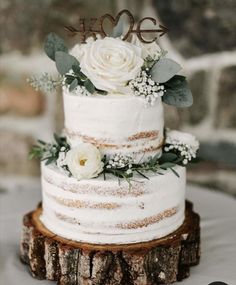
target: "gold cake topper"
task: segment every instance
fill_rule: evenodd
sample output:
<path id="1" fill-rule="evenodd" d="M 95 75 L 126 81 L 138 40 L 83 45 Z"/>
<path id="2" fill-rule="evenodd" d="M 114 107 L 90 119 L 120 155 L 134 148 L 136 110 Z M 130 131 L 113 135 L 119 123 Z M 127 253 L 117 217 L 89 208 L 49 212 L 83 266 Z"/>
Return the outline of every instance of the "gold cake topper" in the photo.
<path id="1" fill-rule="evenodd" d="M 151 43 L 155 41 L 158 37 L 155 37 L 151 40 L 147 40 L 143 38 L 142 33 L 160 33 L 160 37 L 167 33 L 168 30 L 169 29 L 162 25 L 160 23 L 157 28 L 151 29 L 142 29 L 141 25 L 147 20 L 152 22 L 154 26 L 157 26 L 157 20 L 151 17 L 146 17 L 138 21 L 136 28 L 135 27 L 135 21 L 133 16 L 130 11 L 126 10 L 121 10 L 115 18 L 109 14 L 105 14 L 99 18 L 91 18 L 88 25 L 87 30 L 85 24 L 87 19 L 81 18 L 79 21 L 79 29 L 72 26 L 66 26 L 65 28 L 69 33 L 72 36 L 79 34 L 81 38 L 81 42 L 85 44 L 87 37 L 91 36 L 95 38 L 97 33 L 103 37 L 109 36 L 104 29 L 104 21 L 109 20 L 114 27 L 118 24 L 121 16 L 126 15 L 129 21 L 128 30 L 123 36 L 122 40 L 126 40 L 132 34 L 136 34 L 140 41 L 144 43 Z"/>

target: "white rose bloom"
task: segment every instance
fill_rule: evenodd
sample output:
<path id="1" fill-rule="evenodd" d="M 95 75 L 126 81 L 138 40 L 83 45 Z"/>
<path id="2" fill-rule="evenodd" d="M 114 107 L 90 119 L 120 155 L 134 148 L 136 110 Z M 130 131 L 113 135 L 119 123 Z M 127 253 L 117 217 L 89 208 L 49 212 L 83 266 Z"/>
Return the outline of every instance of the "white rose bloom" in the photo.
<path id="1" fill-rule="evenodd" d="M 75 178 L 79 180 L 93 178 L 98 176 L 98 174 L 102 172 L 104 164 L 103 164 L 100 152 L 94 145 L 87 143 L 81 143 L 76 147 L 67 152 L 66 159 L 67 164 L 70 171 Z"/>
<path id="2" fill-rule="evenodd" d="M 179 131 L 173 130 L 169 130 L 171 131 L 167 131 L 167 134 L 166 143 L 172 144 L 177 143 L 185 144 L 192 148 L 195 151 L 197 151 L 199 147 L 199 141 L 191 134 Z"/>
<path id="3" fill-rule="evenodd" d="M 77 44 L 70 50 L 70 54 L 74 56 L 79 62 L 82 57 L 84 53 L 84 48 L 85 44 Z"/>
<path id="4" fill-rule="evenodd" d="M 157 43 L 156 41 L 155 41 L 151 43 L 145 43 L 141 42 L 137 36 L 138 35 L 133 35 L 131 41 L 131 43 L 141 48 L 142 50 L 142 58 L 145 59 L 149 57 L 154 60 L 158 60 L 161 57 L 162 51 L 160 47 Z"/>
<path id="5" fill-rule="evenodd" d="M 90 43 L 95 41 L 94 37 L 89 37 L 86 39 L 86 43 L 82 44 L 77 44 L 70 50 L 70 54 L 73 55 L 80 63 L 80 61 L 84 54 L 84 50 L 86 49 L 86 45 Z M 101 37 L 99 34 L 97 35 L 96 36 L 97 39 L 101 39 Z"/>
<path id="6" fill-rule="evenodd" d="M 113 93 L 119 93 L 117 92 L 125 93 L 128 89 L 127 85 L 129 81 L 137 77 L 140 72 L 143 62 L 141 55 L 141 48 L 117 38 L 106 37 L 103 39 L 99 39 L 95 41 L 90 41 L 86 44 L 81 45 L 72 49 L 71 54 L 75 56 L 80 62 L 81 71 L 90 79 L 97 89 L 104 90 Z"/>

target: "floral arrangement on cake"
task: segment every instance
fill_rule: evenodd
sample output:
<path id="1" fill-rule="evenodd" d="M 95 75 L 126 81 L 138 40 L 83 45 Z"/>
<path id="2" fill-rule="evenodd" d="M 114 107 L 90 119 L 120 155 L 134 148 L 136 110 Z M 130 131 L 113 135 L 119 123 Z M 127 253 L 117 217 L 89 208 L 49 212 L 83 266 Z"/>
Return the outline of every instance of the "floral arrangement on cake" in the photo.
<path id="1" fill-rule="evenodd" d="M 51 33 L 47 37 L 44 45 L 44 49 L 49 58 L 54 60 L 60 76 L 55 80 L 50 74 L 43 74 L 39 78 L 31 77 L 29 81 L 34 88 L 48 92 L 52 92 L 59 85 L 74 95 L 83 96 L 94 96 L 114 94 L 139 96 L 143 100 L 146 107 L 152 107 L 158 98 L 162 98 L 162 102 L 179 107 L 188 107 L 192 105 L 193 99 L 185 77 L 177 74 L 181 68 L 178 63 L 166 57 L 166 52 L 155 42 L 148 44 L 141 42 L 135 34 L 129 41 L 123 41 L 122 37 L 88 38 L 86 44 L 77 44 L 69 51 L 63 40 L 55 34 Z M 30 154 L 30 158 L 38 158 L 47 164 L 54 164 L 67 175 L 72 176 L 78 180 L 95 178 L 102 174 L 105 180 L 108 174 L 114 175 L 119 179 L 124 178 L 130 183 L 137 175 L 148 180 L 148 173 L 161 174 L 169 168 L 177 177 L 179 173 L 173 168 L 177 165 L 185 166 L 189 163 L 197 161 L 197 152 L 200 144 L 193 135 L 177 131 L 171 131 L 166 129 L 162 153 L 138 162 L 133 160 L 131 156 L 124 156 L 118 153 L 110 156 L 102 155 L 99 149 L 91 143 L 80 143 L 73 149 L 65 137 L 54 135 L 55 143 L 46 143 L 40 140 L 33 148 Z"/>
<path id="2" fill-rule="evenodd" d="M 163 148 L 163 152 L 161 156 L 157 155 L 148 159 L 144 162 L 135 163 L 131 156 L 123 156 L 120 154 L 116 154 L 110 157 L 102 156 L 98 148 L 92 144 L 88 143 L 81 143 L 72 149 L 66 138 L 54 134 L 55 143 L 46 143 L 38 139 L 38 144 L 33 147 L 30 153 L 30 159 L 35 158 L 45 161 L 46 165 L 53 164 L 69 176 L 74 176 L 77 180 L 90 179 L 103 175 L 105 181 L 106 179 L 106 174 L 111 174 L 117 177 L 118 179 L 123 178 L 131 185 L 131 182 L 135 174 L 149 180 L 146 174 L 151 172 L 157 174 L 162 175 L 165 170 L 169 169 L 177 176 L 179 176 L 174 168 L 176 165 L 185 166 L 189 163 L 194 163 L 198 161 L 197 154 L 199 147 L 199 143 L 193 135 L 178 131 L 166 130 L 165 142 Z"/>
<path id="3" fill-rule="evenodd" d="M 49 58 L 55 61 L 56 67 L 60 75 L 57 79 L 46 73 L 43 74 L 38 78 L 34 76 L 29 79 L 30 84 L 36 89 L 40 89 L 46 93 L 51 92 L 58 86 L 62 86 L 75 94 L 90 96 L 97 94 L 103 95 L 114 94 L 131 94 L 143 98 L 146 106 L 152 106 L 155 102 L 157 98 L 161 97 L 164 103 L 180 107 L 188 107 L 192 105 L 193 99 L 185 77 L 177 74 L 181 69 L 181 66 L 173 60 L 166 57 L 166 54 L 155 41 L 150 44 L 146 44 L 140 41 L 136 35 L 133 35 L 129 41 L 123 41 L 121 37 L 89 38 L 85 44 L 77 44 L 70 51 L 66 46 L 62 38 L 51 32 L 47 37 L 45 41 L 44 48 L 45 52 Z M 110 66 L 114 67 L 111 70 Z"/>

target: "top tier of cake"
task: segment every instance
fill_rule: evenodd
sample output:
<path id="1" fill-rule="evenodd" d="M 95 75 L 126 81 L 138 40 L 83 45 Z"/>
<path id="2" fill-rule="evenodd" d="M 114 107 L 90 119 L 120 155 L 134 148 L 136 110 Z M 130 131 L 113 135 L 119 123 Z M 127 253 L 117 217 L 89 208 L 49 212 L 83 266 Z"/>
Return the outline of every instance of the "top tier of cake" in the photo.
<path id="1" fill-rule="evenodd" d="M 65 90 L 63 93 L 65 120 L 65 127 L 64 131 L 66 136 L 72 147 L 77 145 L 82 142 L 87 142 L 96 145 L 101 151 L 103 155 L 109 156 L 118 153 L 127 156 L 131 156 L 136 162 L 157 154 L 161 155 L 161 151 L 163 142 L 163 130 L 164 124 L 162 99 L 159 97 L 153 106 L 146 108 L 143 99 L 135 96 L 116 94 L 107 96 L 95 95 L 91 97 L 75 95 Z"/>

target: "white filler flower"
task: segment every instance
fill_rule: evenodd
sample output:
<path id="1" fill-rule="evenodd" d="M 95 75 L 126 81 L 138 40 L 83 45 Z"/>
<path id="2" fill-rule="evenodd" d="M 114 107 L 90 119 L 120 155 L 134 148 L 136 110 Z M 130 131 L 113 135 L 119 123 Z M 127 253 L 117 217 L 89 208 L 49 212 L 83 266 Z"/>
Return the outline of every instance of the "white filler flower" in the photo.
<path id="1" fill-rule="evenodd" d="M 175 130 L 171 130 L 167 132 L 166 144 L 167 143 L 171 144 L 178 143 L 184 144 L 192 148 L 195 152 L 197 151 L 199 147 L 199 143 L 197 139 L 191 134 Z"/>
<path id="2" fill-rule="evenodd" d="M 199 149 L 199 143 L 197 139 L 192 135 L 188 133 L 178 131 L 174 130 L 169 130 L 171 131 L 167 131 L 166 143 L 167 147 L 166 145 L 164 149 L 166 151 L 171 151 L 173 150 L 178 151 L 183 158 L 183 164 L 185 165 L 189 162 L 194 158 L 196 158 L 196 154 L 198 149 Z"/>
<path id="3" fill-rule="evenodd" d="M 81 143 L 76 147 L 67 152 L 66 159 L 66 161 L 69 169 L 72 174 L 76 179 L 80 180 L 84 179 L 88 179 L 96 177 L 102 172 L 104 164 L 103 164 L 100 152 L 94 145 L 87 143 Z"/>
<path id="4" fill-rule="evenodd" d="M 78 49 L 72 49 L 71 54 L 78 58 L 80 62 L 81 71 L 90 79 L 97 89 L 104 90 L 111 93 L 126 93 L 126 87 L 128 82 L 136 77 L 140 73 L 143 62 L 141 55 L 141 48 L 117 38 L 106 37 L 103 39 L 99 39 L 95 41 L 90 41 L 81 48 L 80 52 Z"/>

